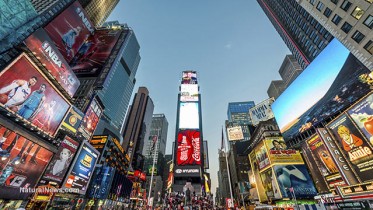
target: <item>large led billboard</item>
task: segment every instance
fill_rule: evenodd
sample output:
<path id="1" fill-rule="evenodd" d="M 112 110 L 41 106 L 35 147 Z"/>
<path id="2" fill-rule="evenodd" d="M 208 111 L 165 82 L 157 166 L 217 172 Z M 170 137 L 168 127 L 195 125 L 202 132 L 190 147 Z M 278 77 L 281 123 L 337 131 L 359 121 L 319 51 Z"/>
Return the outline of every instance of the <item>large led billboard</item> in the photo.
<path id="1" fill-rule="evenodd" d="M 40 28 L 28 37 L 24 42 L 28 48 L 45 67 L 48 71 L 58 82 L 67 92 L 71 97 L 73 97 L 80 84 L 80 82 L 72 71 L 70 67 L 54 44 L 53 42 L 42 28 Z"/>
<path id="2" fill-rule="evenodd" d="M 35 126 L 52 136 L 55 135 L 65 115 L 69 109 L 70 105 L 54 86 L 50 84 L 48 80 L 24 53 L 22 54 L 0 73 L 0 105 L 17 114 L 26 122 L 30 122 Z"/>
<path id="3" fill-rule="evenodd" d="M 59 50 L 66 60 L 69 63 L 77 53 L 79 49 L 87 38 L 94 33 L 94 27 L 84 10 L 81 6 L 78 1 L 76 1 L 55 18 L 44 28 Z"/>
<path id="4" fill-rule="evenodd" d="M 198 85 L 196 84 L 181 84 L 180 89 L 180 101 L 198 101 Z"/>
<path id="5" fill-rule="evenodd" d="M 228 140 L 230 141 L 243 140 L 244 138 L 242 128 L 241 126 L 233 126 L 235 127 L 231 127 L 227 128 Z"/>
<path id="6" fill-rule="evenodd" d="M 197 75 L 196 71 L 183 71 L 182 74 L 182 84 L 198 84 L 197 81 Z"/>
<path id="7" fill-rule="evenodd" d="M 47 166 L 53 155 L 52 152 L 42 147 L 38 144 L 1 125 L 0 126 L 0 134 L 1 138 L 0 143 L 0 195 L 1 199 L 22 199 L 26 200 L 30 194 L 22 192 L 20 188 L 35 188 L 38 180 Z"/>
<path id="8" fill-rule="evenodd" d="M 79 194 L 85 194 L 91 177 L 94 171 L 95 166 L 99 155 L 99 152 L 92 147 L 86 140 L 81 145 L 80 149 L 75 158 L 74 162 L 71 167 L 64 182 L 63 188 L 77 189 L 79 192 Z"/>
<path id="9" fill-rule="evenodd" d="M 79 128 L 79 132 L 88 140 L 90 139 L 94 132 L 96 128 L 103 111 L 103 109 L 99 104 L 96 99 L 97 98 L 93 98 L 90 105 L 87 110 L 84 117 L 82 122 Z"/>
<path id="10" fill-rule="evenodd" d="M 181 130 L 178 132 L 177 141 L 177 165 L 200 165 L 201 163 L 201 145 L 200 132 L 197 130 Z"/>
<path id="11" fill-rule="evenodd" d="M 179 117 L 179 128 L 182 129 L 199 129 L 199 107 L 198 103 L 190 102 L 180 102 Z"/>
<path id="12" fill-rule="evenodd" d="M 127 33 L 122 30 L 104 29 L 102 30 L 96 30 L 94 34 L 89 36 L 82 44 L 73 58 L 70 62 L 70 65 L 74 72 L 80 75 L 88 74 L 90 76 L 98 76 L 101 70 L 108 59 L 110 55 L 122 32 Z"/>
<path id="13" fill-rule="evenodd" d="M 273 118 L 274 116 L 271 107 L 272 103 L 275 101 L 274 98 L 270 98 L 266 100 L 249 109 L 249 114 L 253 125 L 255 126 L 259 124 L 259 122 L 268 120 Z"/>
<path id="14" fill-rule="evenodd" d="M 345 108 L 369 92 L 370 90 L 369 86 L 362 81 L 362 77 L 371 71 L 365 67 L 335 38 L 318 56 L 292 83 L 276 100 L 271 106 L 277 122 L 283 135 L 286 140 L 290 139 L 307 130 L 314 125 L 318 124 L 328 117 Z"/>

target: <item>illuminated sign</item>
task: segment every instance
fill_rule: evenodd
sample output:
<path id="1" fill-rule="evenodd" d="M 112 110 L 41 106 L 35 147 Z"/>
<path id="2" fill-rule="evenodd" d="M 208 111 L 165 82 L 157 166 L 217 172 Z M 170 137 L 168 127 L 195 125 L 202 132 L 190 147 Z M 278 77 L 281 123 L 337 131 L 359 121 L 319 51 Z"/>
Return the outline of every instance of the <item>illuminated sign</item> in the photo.
<path id="1" fill-rule="evenodd" d="M 182 129 L 198 129 L 199 127 L 199 108 L 198 103 L 194 103 L 192 102 L 186 103 L 182 102 L 180 103 L 179 116 L 179 128 Z"/>
<path id="2" fill-rule="evenodd" d="M 84 116 L 84 115 L 79 109 L 74 106 L 71 106 L 71 108 L 65 118 L 61 125 L 62 128 L 70 131 L 75 134 Z"/>
<path id="3" fill-rule="evenodd" d="M 180 87 L 180 101 L 198 101 L 198 85 L 196 84 L 182 84 Z"/>
<path id="4" fill-rule="evenodd" d="M 197 76 L 196 71 L 183 71 L 182 76 L 182 84 L 198 84 L 197 81 Z"/>
<path id="5" fill-rule="evenodd" d="M 265 168 L 270 165 L 270 161 L 268 157 L 266 146 L 265 147 L 264 142 L 260 142 L 255 149 L 255 154 L 258 165 L 260 171 L 264 169 Z"/>
<path id="6" fill-rule="evenodd" d="M 201 163 L 201 148 L 200 132 L 195 130 L 182 130 L 178 132 L 177 149 L 177 165 L 193 165 L 195 164 L 200 165 Z"/>
<path id="7" fill-rule="evenodd" d="M 112 140 L 114 143 L 123 154 L 124 154 L 124 150 L 123 147 L 122 147 L 117 139 L 113 137 Z"/>
<path id="8" fill-rule="evenodd" d="M 244 138 L 242 128 L 241 126 L 234 126 L 236 127 L 231 127 L 227 128 L 228 138 L 229 141 L 243 140 Z"/>
<path id="9" fill-rule="evenodd" d="M 259 122 L 268 120 L 273 118 L 274 116 L 274 115 L 271 108 L 272 103 L 276 100 L 274 98 L 270 98 L 266 100 L 249 109 L 249 114 L 251 118 L 252 124 L 255 126 L 259 124 Z"/>
<path id="10" fill-rule="evenodd" d="M 271 163 L 271 164 L 282 163 L 297 163 L 301 164 L 304 163 L 301 155 L 299 151 L 294 149 L 289 149 L 285 143 L 282 137 L 267 137 L 264 141 L 268 151 L 269 159 Z"/>
<path id="11" fill-rule="evenodd" d="M 81 124 L 79 128 L 79 132 L 87 139 L 90 139 L 96 128 L 100 118 L 103 112 L 103 108 L 100 106 L 96 99 L 97 98 L 93 98 L 89 107 L 85 114 L 85 115 Z"/>
<path id="12" fill-rule="evenodd" d="M 369 194 L 373 193 L 373 182 L 367 182 L 369 183 L 365 183 L 349 186 L 339 186 L 338 189 L 340 193 L 343 198 L 350 196 L 361 195 L 365 194 Z"/>

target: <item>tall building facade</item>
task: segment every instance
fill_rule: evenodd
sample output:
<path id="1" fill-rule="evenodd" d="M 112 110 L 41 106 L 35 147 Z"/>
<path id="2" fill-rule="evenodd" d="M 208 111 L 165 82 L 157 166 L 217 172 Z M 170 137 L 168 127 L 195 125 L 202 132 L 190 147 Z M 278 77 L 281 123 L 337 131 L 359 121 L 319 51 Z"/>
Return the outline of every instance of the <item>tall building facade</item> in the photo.
<path id="1" fill-rule="evenodd" d="M 257 0 L 259 4 L 271 22 L 302 68 L 305 69 L 308 65 L 325 47 L 331 40 L 334 37 L 304 9 L 299 5 L 296 0 Z"/>
<path id="2" fill-rule="evenodd" d="M 101 26 L 105 21 L 119 2 L 119 0 L 79 0 L 83 7 L 86 11 L 89 17 L 95 26 Z"/>
<path id="3" fill-rule="evenodd" d="M 372 0 L 334 0 L 330 1 L 328 0 L 311 0 L 309 1 L 301 0 L 297 3 L 303 8 L 336 38 L 357 58 L 369 69 L 373 69 L 373 9 Z"/>
<path id="4" fill-rule="evenodd" d="M 226 128 L 240 126 L 242 130 L 243 135 L 243 139 L 240 140 L 243 140 L 248 141 L 250 137 L 250 133 L 249 126 L 250 125 L 252 124 L 251 119 L 249 115 L 249 109 L 255 106 L 255 103 L 252 101 L 247 101 L 245 102 L 230 102 L 228 105 L 227 115 L 228 119 L 225 124 Z M 230 142 L 229 146 L 230 148 L 230 146 L 232 142 Z"/>
<path id="5" fill-rule="evenodd" d="M 286 88 L 285 89 L 284 81 L 282 80 L 272 80 L 269 87 L 267 91 L 268 96 L 277 99 Z"/>

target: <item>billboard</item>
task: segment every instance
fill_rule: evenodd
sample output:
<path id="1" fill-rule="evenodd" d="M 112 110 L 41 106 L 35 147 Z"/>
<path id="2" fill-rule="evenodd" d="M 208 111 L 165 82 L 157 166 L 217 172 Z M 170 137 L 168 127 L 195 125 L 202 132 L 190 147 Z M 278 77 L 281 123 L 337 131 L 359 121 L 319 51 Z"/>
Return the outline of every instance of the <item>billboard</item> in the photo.
<path id="1" fill-rule="evenodd" d="M 92 147 L 86 140 L 81 145 L 80 149 L 76 156 L 71 168 L 64 183 L 63 188 L 68 188 L 75 189 L 79 190 L 79 194 L 85 194 L 92 174 L 94 170 L 99 154 L 99 152 Z"/>
<path id="2" fill-rule="evenodd" d="M 26 122 L 30 122 L 35 126 L 52 136 L 55 135 L 65 115 L 71 106 L 64 97 L 49 82 L 41 73 L 37 67 L 33 64 L 25 54 L 22 54 L 4 70 L 0 74 L 0 105 L 17 114 Z"/>
<path id="3" fill-rule="evenodd" d="M 253 125 L 255 126 L 259 124 L 259 122 L 268 120 L 274 118 L 274 115 L 271 108 L 272 103 L 276 100 L 274 98 L 270 98 L 266 100 L 249 109 L 249 114 Z"/>
<path id="4" fill-rule="evenodd" d="M 201 145 L 200 132 L 196 130 L 181 130 L 178 132 L 177 141 L 177 165 L 200 165 L 201 163 L 201 151 L 200 147 Z"/>
<path id="5" fill-rule="evenodd" d="M 241 126 L 234 126 L 236 127 L 231 127 L 227 128 L 228 140 L 230 141 L 243 140 L 244 138 L 242 128 Z"/>
<path id="6" fill-rule="evenodd" d="M 197 76 L 196 71 L 183 71 L 182 74 L 182 84 L 198 84 L 197 81 Z"/>
<path id="7" fill-rule="evenodd" d="M 265 147 L 264 142 L 261 142 L 256 146 L 255 151 L 256 160 L 258 164 L 258 166 L 260 171 L 270 165 L 270 162 L 267 154 L 266 145 Z"/>
<path id="8" fill-rule="evenodd" d="M 260 177 L 264 187 L 265 191 L 266 194 L 268 198 L 272 198 L 279 199 L 281 198 L 281 194 L 278 186 L 276 182 L 276 178 L 274 173 L 273 172 L 272 168 L 268 168 L 268 169 L 260 173 Z"/>
<path id="9" fill-rule="evenodd" d="M 101 153 L 103 150 L 108 139 L 108 136 L 92 136 L 92 137 L 89 142 L 90 142 L 90 143 L 95 149 Z"/>
<path id="10" fill-rule="evenodd" d="M 84 115 L 79 109 L 74 106 L 71 106 L 71 108 L 63 121 L 60 127 L 71 132 L 75 134 L 77 131 L 84 116 Z"/>
<path id="11" fill-rule="evenodd" d="M 296 163 L 300 164 L 304 163 L 301 155 L 299 151 L 294 149 L 289 149 L 285 143 L 282 137 L 274 137 L 270 138 L 265 138 L 264 142 L 267 148 L 268 154 L 271 164 L 280 163 Z"/>
<path id="12" fill-rule="evenodd" d="M 198 85 L 196 84 L 181 84 L 180 91 L 180 101 L 198 101 Z"/>
<path id="13" fill-rule="evenodd" d="M 0 134 L 1 138 L 0 143 L 0 195 L 1 199 L 27 199 L 30 193 L 23 193 L 20 188 L 35 188 L 39 179 L 53 155 L 53 153 L 32 141 L 5 127 L 0 124 Z"/>
<path id="14" fill-rule="evenodd" d="M 90 76 L 98 76 L 109 57 L 122 32 L 125 33 L 124 30 L 103 29 L 101 30 L 96 30 L 94 34 L 89 36 L 83 43 L 78 50 L 73 58 L 70 62 L 70 65 L 74 72 L 80 75 L 88 74 Z"/>
<path id="15" fill-rule="evenodd" d="M 100 106 L 95 97 L 94 97 L 91 102 L 91 103 L 86 112 L 82 122 L 79 128 L 79 132 L 88 140 L 90 139 L 94 132 L 96 128 L 103 111 L 103 108 Z"/>
<path id="16" fill-rule="evenodd" d="M 185 166 L 181 167 L 175 166 L 174 175 L 178 177 L 200 177 L 202 172 L 200 168 L 200 166 Z"/>
<path id="17" fill-rule="evenodd" d="M 370 91 L 369 85 L 364 81 L 363 76 L 371 72 L 365 67 L 335 38 L 328 45 L 315 59 L 291 84 L 276 100 L 271 107 L 281 132 L 286 140 L 293 138 L 303 132 L 345 108 L 365 95 Z"/>
<path id="18" fill-rule="evenodd" d="M 199 129 L 199 107 L 198 103 L 190 102 L 188 103 L 180 102 L 179 117 L 179 128 L 182 129 Z"/>
<path id="19" fill-rule="evenodd" d="M 61 143 L 57 152 L 52 159 L 47 168 L 43 176 L 44 181 L 45 180 L 50 180 L 58 183 L 58 184 L 62 182 L 65 175 L 68 169 L 79 146 L 79 142 L 75 141 L 66 135 L 64 139 Z"/>
<path id="20" fill-rule="evenodd" d="M 360 132 L 360 130 L 356 127 L 352 121 L 346 114 L 342 114 L 332 122 L 327 125 L 334 137 L 336 144 L 341 152 L 346 158 L 350 164 L 357 175 L 359 181 L 363 182 L 373 180 L 372 174 L 373 172 L 373 155 L 372 148 L 370 144 L 363 136 Z"/>
<path id="21" fill-rule="evenodd" d="M 254 151 L 249 154 L 249 159 L 251 166 L 252 175 L 253 180 L 250 180 L 251 183 L 253 188 L 255 188 L 257 193 L 257 196 L 258 197 L 260 202 L 263 202 L 268 200 L 263 184 L 261 180 L 259 170 L 259 165 L 256 156 L 255 151 Z M 255 193 L 250 193 L 254 196 L 256 195 Z"/>
<path id="22" fill-rule="evenodd" d="M 24 42 L 27 47 L 45 67 L 48 71 L 66 91 L 71 97 L 73 97 L 80 84 L 80 82 L 71 69 L 69 65 L 65 60 L 59 51 L 55 46 L 53 42 L 42 28 L 40 28 L 28 37 Z"/>
<path id="23" fill-rule="evenodd" d="M 302 165 L 276 165 L 273 167 L 275 172 L 280 190 L 283 198 L 292 198 L 291 192 L 295 194 L 296 198 L 312 198 L 318 194 L 314 186 L 313 182 L 305 165 L 301 164 Z"/>
<path id="24" fill-rule="evenodd" d="M 94 27 L 84 10 L 81 6 L 78 1 L 76 1 L 67 8 L 60 14 L 55 18 L 46 26 L 44 28 L 59 50 L 67 62 L 70 62 L 73 58 L 78 52 L 78 50 L 89 36 L 94 33 Z"/>
<path id="25" fill-rule="evenodd" d="M 208 148 L 208 143 L 205 139 L 203 142 L 203 148 L 204 164 L 204 169 L 209 169 L 209 163 Z"/>

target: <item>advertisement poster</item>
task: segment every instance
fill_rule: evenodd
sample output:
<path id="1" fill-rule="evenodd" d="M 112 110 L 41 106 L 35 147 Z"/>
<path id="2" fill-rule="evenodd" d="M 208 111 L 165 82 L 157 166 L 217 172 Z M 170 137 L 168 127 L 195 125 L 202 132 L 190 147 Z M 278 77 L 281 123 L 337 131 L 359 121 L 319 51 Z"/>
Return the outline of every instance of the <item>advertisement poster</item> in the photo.
<path id="1" fill-rule="evenodd" d="M 373 154 L 372 149 L 370 145 L 360 132 L 361 131 L 357 128 L 346 114 L 343 114 L 332 122 L 327 125 L 329 129 L 333 135 L 337 145 L 342 153 L 350 164 L 360 180 L 359 181 L 363 182 L 373 180 L 373 175 L 372 177 L 373 169 Z"/>
<path id="2" fill-rule="evenodd" d="M 64 139 L 61 143 L 57 152 L 52 159 L 47 168 L 44 174 L 43 179 L 45 180 L 49 180 L 57 182 L 58 184 L 62 182 L 65 175 L 68 169 L 79 146 L 79 142 L 75 141 L 66 135 Z"/>
<path id="3" fill-rule="evenodd" d="M 179 128 L 182 129 L 199 129 L 199 107 L 198 103 L 191 102 L 187 103 L 182 102 L 180 103 L 179 118 Z"/>
<path id="4" fill-rule="evenodd" d="M 280 191 L 277 185 L 276 180 L 276 179 L 273 173 L 272 168 L 270 168 L 260 173 L 260 177 L 264 187 L 266 194 L 268 198 L 273 198 L 280 199 L 281 197 Z"/>
<path id="5" fill-rule="evenodd" d="M 348 114 L 350 115 L 353 120 L 358 126 L 368 140 L 371 146 L 373 145 L 373 94 L 370 94 L 370 95 L 362 100 L 354 106 L 352 107 L 348 110 Z"/>
<path id="6" fill-rule="evenodd" d="M 270 165 L 270 162 L 267 153 L 266 148 L 263 142 L 262 142 L 258 144 L 255 149 L 256 159 L 258 163 L 259 169 L 260 171 Z"/>
<path id="7" fill-rule="evenodd" d="M 260 202 L 263 202 L 268 200 L 264 187 L 259 174 L 259 166 L 257 161 L 255 152 L 251 152 L 249 155 L 249 159 L 251 166 L 251 170 L 253 175 L 252 177 L 253 179 L 249 181 L 252 183 L 252 187 L 256 189 L 255 190 L 257 193 L 257 197 L 258 197 Z M 255 193 L 251 193 L 254 195 L 255 195 Z"/>
<path id="8" fill-rule="evenodd" d="M 82 44 L 73 58 L 70 62 L 70 65 L 74 72 L 80 75 L 84 74 L 88 74 L 90 76 L 98 76 L 104 65 L 108 59 L 112 51 L 120 36 L 124 31 L 122 30 L 105 29 L 101 30 L 96 30 L 94 35 L 90 35 Z"/>
<path id="9" fill-rule="evenodd" d="M 103 109 L 99 104 L 95 98 L 93 98 L 89 107 L 85 114 L 85 115 L 81 124 L 79 128 L 79 132 L 88 140 L 90 139 L 94 132 L 96 128 L 103 111 Z"/>
<path id="10" fill-rule="evenodd" d="M 196 71 L 183 71 L 182 76 L 182 84 L 198 84 L 197 81 L 197 76 Z"/>
<path id="11" fill-rule="evenodd" d="M 315 159 L 314 160 L 317 166 L 317 169 L 326 180 L 330 189 L 333 189 L 335 186 L 344 185 L 346 184 L 341 176 L 338 168 L 330 153 L 324 143 L 318 135 L 317 135 L 312 138 L 306 141 L 312 157 L 309 158 Z"/>
<path id="12" fill-rule="evenodd" d="M 196 84 L 182 84 L 180 87 L 180 101 L 198 101 L 198 85 Z"/>
<path id="13" fill-rule="evenodd" d="M 79 190 L 79 194 L 85 194 L 86 191 L 95 166 L 99 155 L 99 152 L 94 149 L 89 143 L 85 141 L 85 142 L 82 143 L 81 148 L 79 152 L 76 157 L 71 169 L 67 176 L 67 180 L 65 181 L 64 188 L 68 188 L 77 189 Z"/>
<path id="14" fill-rule="evenodd" d="M 227 128 L 228 138 L 229 141 L 243 140 L 244 138 L 242 128 L 241 126 L 234 126 L 236 127 L 231 127 Z"/>
<path id="15" fill-rule="evenodd" d="M 201 163 L 201 145 L 200 132 L 196 130 L 181 130 L 178 132 L 177 147 L 177 165 L 200 165 Z"/>
<path id="16" fill-rule="evenodd" d="M 31 141 L 9 129 L 1 125 L 0 126 L 0 197 L 3 199 L 26 199 L 31 194 L 29 193 L 22 192 L 20 188 L 35 188 L 39 179 L 53 155 L 52 152 Z"/>
<path id="17" fill-rule="evenodd" d="M 52 136 L 54 136 L 70 106 L 67 102 L 39 71 L 28 58 L 25 54 L 22 54 L 5 69 L 0 74 L 0 104 L 22 117 L 25 122 L 30 122 L 37 127 Z"/>
<path id="18" fill-rule="evenodd" d="M 74 106 L 71 106 L 71 108 L 63 121 L 60 127 L 71 132 L 75 134 L 81 123 L 84 116 L 84 115 L 79 109 Z"/>
<path id="19" fill-rule="evenodd" d="M 288 149 L 286 144 L 283 138 L 269 138 L 271 139 L 266 138 L 264 141 L 267 148 L 270 161 L 272 164 L 277 163 L 296 163 L 300 164 L 304 163 L 301 155 L 299 151 L 294 149 Z"/>
<path id="20" fill-rule="evenodd" d="M 70 62 L 73 58 L 78 52 L 78 50 L 89 36 L 94 33 L 94 26 L 89 19 L 83 8 L 81 6 L 78 1 L 76 1 L 55 18 L 44 28 L 50 37 L 54 42 L 58 49 L 64 57 L 67 62 Z"/>
<path id="21" fill-rule="evenodd" d="M 284 198 L 292 198 L 291 193 L 295 192 L 294 193 L 297 198 L 312 198 L 318 194 L 312 180 L 307 170 L 306 166 L 302 164 L 303 165 L 278 165 L 274 166 L 274 170 L 277 178 L 278 183 L 281 193 Z M 293 190 L 293 192 L 290 191 Z"/>
<path id="22" fill-rule="evenodd" d="M 274 118 L 274 115 L 271 108 L 272 103 L 276 100 L 274 98 L 270 98 L 266 100 L 249 109 L 249 114 L 253 125 L 255 126 L 259 124 L 259 122 L 268 120 Z"/>
<path id="23" fill-rule="evenodd" d="M 71 97 L 73 97 L 80 84 L 80 82 L 71 69 L 69 65 L 59 51 L 55 46 L 53 42 L 42 28 L 40 28 L 28 37 L 24 42 L 27 47 L 45 67 L 49 72 L 58 82 L 66 91 Z"/>
<path id="24" fill-rule="evenodd" d="M 115 172 L 115 168 L 107 166 L 103 166 L 95 169 L 95 175 L 92 181 L 94 183 L 90 186 L 99 186 L 98 188 L 90 187 L 89 193 L 89 197 L 91 198 L 106 199 L 109 193 L 110 187 L 112 183 L 114 176 Z"/>

